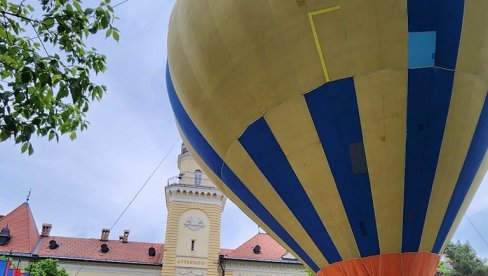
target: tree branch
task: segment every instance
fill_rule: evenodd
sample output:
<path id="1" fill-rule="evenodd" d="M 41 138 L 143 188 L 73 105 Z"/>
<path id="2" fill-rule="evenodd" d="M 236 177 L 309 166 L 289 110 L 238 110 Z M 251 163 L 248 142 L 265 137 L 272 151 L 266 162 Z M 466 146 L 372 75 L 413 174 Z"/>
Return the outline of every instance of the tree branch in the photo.
<path id="1" fill-rule="evenodd" d="M 0 14 L 1 12 L 4 16 L 7 15 L 13 16 L 19 18 L 26 20 L 30 22 L 34 22 L 40 24 L 42 24 L 43 23 L 35 19 L 30 18 L 14 13 L 2 10 L 0 10 Z"/>

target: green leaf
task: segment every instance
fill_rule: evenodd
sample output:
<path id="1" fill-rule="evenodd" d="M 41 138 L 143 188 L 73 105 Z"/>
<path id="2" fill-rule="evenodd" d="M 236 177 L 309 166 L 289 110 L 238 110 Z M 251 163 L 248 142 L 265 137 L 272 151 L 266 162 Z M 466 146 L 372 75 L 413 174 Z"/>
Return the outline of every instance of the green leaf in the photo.
<path id="1" fill-rule="evenodd" d="M 73 4 L 75 7 L 77 11 L 82 11 L 82 9 L 79 3 L 75 1 L 74 0 Z"/>
<path id="2" fill-rule="evenodd" d="M 28 152 L 29 156 L 33 154 L 34 150 L 32 145 L 33 144 L 29 143 Z"/>
<path id="3" fill-rule="evenodd" d="M 68 91 L 67 87 L 63 85 L 59 90 L 57 95 L 56 96 L 56 100 L 60 100 L 65 97 L 68 96 Z"/>
<path id="4" fill-rule="evenodd" d="M 46 18 L 46 19 L 42 21 L 42 23 L 45 27 L 49 29 L 50 28 L 54 25 L 55 21 L 54 23 L 54 18 L 50 17 L 52 18 Z"/>
<path id="5" fill-rule="evenodd" d="M 54 74 L 52 77 L 52 83 L 55 84 L 61 79 L 61 76 L 58 74 Z"/>
<path id="6" fill-rule="evenodd" d="M 28 142 L 24 142 L 21 147 L 21 153 L 25 153 L 28 148 L 30 143 Z"/>
<path id="7" fill-rule="evenodd" d="M 109 17 L 104 14 L 105 15 L 102 15 L 100 19 L 100 23 L 102 28 L 103 29 L 107 28 L 109 23 Z"/>
<path id="8" fill-rule="evenodd" d="M 75 140 L 77 137 L 76 132 L 71 132 L 70 137 L 71 140 Z"/>
<path id="9" fill-rule="evenodd" d="M 84 13 L 85 15 L 89 15 L 93 13 L 94 11 L 94 9 L 90 8 L 86 8 L 88 9 L 85 9 Z"/>
<path id="10" fill-rule="evenodd" d="M 32 80 L 33 76 L 31 71 L 29 70 L 26 70 L 22 71 L 21 75 L 21 79 L 22 83 L 27 84 L 25 83 L 29 83 Z"/>
<path id="11" fill-rule="evenodd" d="M 24 93 L 20 92 L 18 92 L 15 94 L 15 98 L 16 102 L 20 103 L 21 102 L 25 99 L 25 97 Z"/>
<path id="12" fill-rule="evenodd" d="M 112 34 L 115 41 L 116 39 L 117 43 L 119 40 L 119 35 L 117 31 L 113 31 Z"/>
<path id="13" fill-rule="evenodd" d="M 49 134 L 49 138 L 48 136 L 49 140 L 50 142 L 55 136 L 55 132 L 54 131 L 50 131 Z"/>

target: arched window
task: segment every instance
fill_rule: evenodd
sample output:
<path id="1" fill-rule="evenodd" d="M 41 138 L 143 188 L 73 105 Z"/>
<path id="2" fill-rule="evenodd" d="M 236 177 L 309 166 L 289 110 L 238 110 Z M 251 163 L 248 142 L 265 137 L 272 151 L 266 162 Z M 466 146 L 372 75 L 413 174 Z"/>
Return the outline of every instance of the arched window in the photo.
<path id="1" fill-rule="evenodd" d="M 202 171 L 197 169 L 194 174 L 195 174 L 194 185 L 199 186 L 201 183 L 202 175 Z"/>

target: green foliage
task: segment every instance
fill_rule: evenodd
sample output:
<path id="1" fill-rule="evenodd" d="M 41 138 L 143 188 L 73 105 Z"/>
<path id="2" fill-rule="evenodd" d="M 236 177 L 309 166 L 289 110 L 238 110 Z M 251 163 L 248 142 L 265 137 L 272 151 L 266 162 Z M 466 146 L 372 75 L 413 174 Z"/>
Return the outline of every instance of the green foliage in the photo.
<path id="1" fill-rule="evenodd" d="M 444 276 L 445 275 L 450 271 L 446 268 L 446 266 L 445 261 L 440 261 L 438 267 L 437 266 L 437 271 L 442 272 Z"/>
<path id="2" fill-rule="evenodd" d="M 33 276 L 67 276 L 69 275 L 64 268 L 59 268 L 58 264 L 58 260 L 50 259 L 45 259 L 37 262 L 33 262 L 29 264 L 29 266 L 24 270 L 29 271 L 29 273 Z"/>
<path id="3" fill-rule="evenodd" d="M 7 257 L 3 255 L 0 255 L 0 261 L 6 261 L 4 260 L 8 261 L 12 261 L 12 258 L 11 257 Z"/>
<path id="4" fill-rule="evenodd" d="M 59 140 L 59 134 L 68 134 L 72 140 L 76 138 L 76 132 L 84 130 L 88 123 L 85 119 L 85 115 L 89 108 L 89 103 L 94 100 L 100 100 L 106 91 L 106 87 L 93 82 L 90 75 L 106 71 L 106 57 L 95 49 L 84 44 L 88 38 L 99 32 L 104 31 L 106 36 L 119 41 L 119 32 L 112 24 L 116 18 L 109 0 L 104 0 L 95 7 L 82 7 L 82 0 L 32 0 L 28 1 L 0 0 L 0 142 L 12 138 L 16 144 L 22 144 L 20 152 L 32 154 L 34 150 L 30 141 L 33 134 L 43 137 Z"/>
<path id="5" fill-rule="evenodd" d="M 488 276 L 488 268 L 486 265 L 486 261 L 478 257 L 475 251 L 469 243 L 464 244 L 459 242 L 455 243 L 450 242 L 447 246 L 444 253 L 451 264 L 454 270 L 449 272 L 445 275 L 454 276 Z"/>

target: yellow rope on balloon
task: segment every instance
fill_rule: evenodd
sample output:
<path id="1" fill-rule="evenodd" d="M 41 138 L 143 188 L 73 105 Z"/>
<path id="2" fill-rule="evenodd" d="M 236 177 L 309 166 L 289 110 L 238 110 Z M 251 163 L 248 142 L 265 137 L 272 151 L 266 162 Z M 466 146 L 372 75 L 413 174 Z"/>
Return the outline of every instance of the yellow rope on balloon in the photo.
<path id="1" fill-rule="evenodd" d="M 322 68 L 326 83 L 330 81 L 327 68 L 325 62 L 322 50 L 318 36 L 313 16 L 330 12 L 340 9 L 340 6 L 336 5 L 338 6 L 334 6 L 327 8 L 314 11 L 308 13 L 309 20 L 314 38 L 316 46 L 321 63 Z"/>

